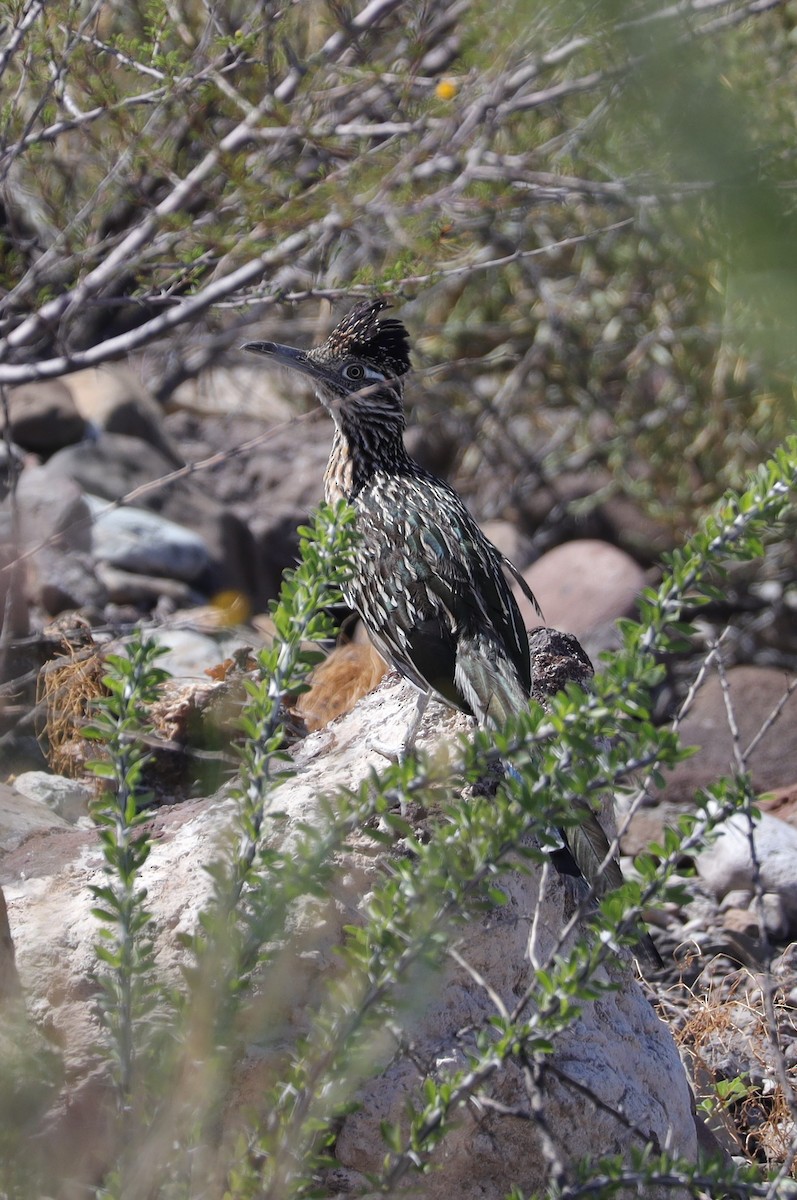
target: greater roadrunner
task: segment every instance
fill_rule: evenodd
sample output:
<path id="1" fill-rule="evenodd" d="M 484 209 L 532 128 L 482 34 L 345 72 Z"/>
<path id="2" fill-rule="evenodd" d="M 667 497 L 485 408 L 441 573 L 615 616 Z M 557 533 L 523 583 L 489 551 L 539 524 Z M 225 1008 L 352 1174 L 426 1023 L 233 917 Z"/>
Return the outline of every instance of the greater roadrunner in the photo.
<path id="1" fill-rule="evenodd" d="M 474 717 L 482 728 L 497 728 L 526 707 L 533 692 L 529 644 L 519 610 L 503 572 L 505 567 L 515 576 L 539 612 L 538 604 L 512 563 L 487 540 L 455 491 L 412 459 L 404 446 L 403 377 L 410 368 L 408 334 L 398 319 L 377 320 L 386 300 L 357 303 L 320 346 L 307 351 L 267 341 L 247 343 L 243 349 L 264 355 L 311 378 L 318 398 L 335 421 L 335 436 L 325 476 L 325 498 L 331 504 L 344 497 L 355 508 L 357 539 L 353 576 L 345 599 L 357 610 L 380 654 L 419 688 L 419 703 L 404 745 L 411 744 L 431 693 Z M 550 855 L 560 873 L 582 875 L 601 895 L 622 880 L 602 826 L 584 801 L 578 826 L 559 831 L 564 845 Z"/>

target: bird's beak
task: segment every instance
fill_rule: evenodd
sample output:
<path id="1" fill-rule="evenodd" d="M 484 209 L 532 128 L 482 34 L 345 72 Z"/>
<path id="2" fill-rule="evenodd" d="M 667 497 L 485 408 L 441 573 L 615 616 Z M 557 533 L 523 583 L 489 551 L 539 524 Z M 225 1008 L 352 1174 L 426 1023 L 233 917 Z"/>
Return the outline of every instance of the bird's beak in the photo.
<path id="1" fill-rule="evenodd" d="M 316 380 L 325 378 L 325 372 L 319 365 L 309 360 L 305 351 L 289 346 L 267 341 L 258 341 L 243 344 L 241 348 L 246 351 L 267 356 L 273 359 L 276 364 L 293 369 Z"/>

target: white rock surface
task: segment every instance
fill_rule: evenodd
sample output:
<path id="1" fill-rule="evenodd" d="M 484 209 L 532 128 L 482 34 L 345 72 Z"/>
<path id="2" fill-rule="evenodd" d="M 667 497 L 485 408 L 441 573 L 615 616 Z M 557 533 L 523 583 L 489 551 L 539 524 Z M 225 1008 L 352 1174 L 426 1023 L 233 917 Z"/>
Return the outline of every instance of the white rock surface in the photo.
<path id="1" fill-rule="evenodd" d="M 0 1007 L 4 1006 L 10 997 L 16 998 L 19 994 L 19 982 L 15 962 L 13 941 L 11 937 L 4 894 L 0 887 Z"/>
<path id="2" fill-rule="evenodd" d="M 27 796 L 19 791 L 11 784 L 0 783 L 0 862 L 2 855 L 17 847 L 27 838 L 34 834 L 57 829 L 65 830 L 69 827 L 68 822 L 58 815 L 40 798 Z"/>
<path id="3" fill-rule="evenodd" d="M 211 555 L 201 536 L 165 518 L 146 510 L 130 507 L 112 507 L 107 500 L 91 495 L 86 495 L 92 514 L 92 553 L 96 559 L 129 572 L 158 576 L 193 582 L 211 565 Z"/>
<path id="4" fill-rule="evenodd" d="M 71 824 L 88 815 L 88 807 L 93 794 L 91 789 L 78 781 L 44 771 L 29 771 L 18 775 L 14 780 L 14 790 L 27 798 L 43 802 L 59 816 Z"/>
<path id="5" fill-rule="evenodd" d="M 769 899 L 764 909 L 772 915 L 766 920 L 771 933 L 780 936 L 797 934 L 797 829 L 773 816 L 763 813 L 755 824 L 754 841 L 760 872 L 761 885 L 765 894 L 778 898 L 779 903 Z M 728 819 L 715 841 L 698 856 L 696 863 L 699 876 L 716 898 L 722 899 L 732 892 L 743 892 L 752 897 L 755 889 L 755 873 L 748 820 L 740 813 Z M 769 920 L 776 924 L 786 921 L 788 929 L 772 928 Z"/>
<path id="6" fill-rule="evenodd" d="M 156 660 L 158 667 L 169 672 L 175 678 L 206 677 L 205 672 L 209 669 L 217 666 L 245 644 L 244 639 L 236 635 L 222 635 L 210 636 L 191 629 L 171 628 L 167 627 L 151 631 L 151 638 L 167 651 Z"/>
<path id="7" fill-rule="evenodd" d="M 541 899 L 539 874 L 507 871 L 500 880 L 509 901 L 456 927 L 457 951 L 490 986 L 452 962 L 439 977 L 427 973 L 413 986 L 405 1019 L 408 1040 L 400 1049 L 386 1029 L 372 1048 L 371 1068 L 360 1087 L 360 1109 L 344 1119 L 336 1144 L 335 1192 L 364 1185 L 363 1173 L 379 1169 L 386 1151 L 379 1129 L 381 1119 L 403 1119 L 408 1096 L 417 1096 L 424 1062 L 439 1076 L 464 1064 L 475 1033 L 495 1014 L 494 994 L 511 1010 L 558 937 L 571 893 L 551 872 Z M 626 961 L 613 961 L 606 969 L 617 989 L 584 1006 L 578 1023 L 558 1038 L 544 1086 L 545 1115 L 565 1167 L 581 1159 L 639 1148 L 646 1139 L 691 1159 L 696 1155 L 695 1127 L 685 1075 L 669 1030 L 656 1016 Z M 5 890 L 20 975 L 36 1022 L 52 1031 L 65 1056 L 69 1079 L 80 1081 L 90 1073 L 97 1030 L 92 1008 L 95 925 L 88 885 L 102 881 L 100 849 L 94 831 L 51 831 L 45 841 L 34 835 L 0 861 L 0 882 Z M 250 1068 L 237 1081 L 229 1110 L 264 1103 L 262 1070 L 276 1019 L 289 1031 L 312 1028 L 312 1001 L 341 964 L 335 950 L 345 926 L 357 921 L 369 891 L 384 872 L 385 855 L 366 834 L 353 836 L 322 899 L 305 906 L 293 929 L 296 949 L 274 985 L 284 996 L 266 995 L 263 1034 L 251 1029 Z M 203 866 L 212 861 L 232 814 L 232 801 L 214 797 L 160 810 L 154 819 L 152 850 L 140 877 L 156 920 L 156 950 L 165 974 L 177 981 L 184 954 L 177 935 L 193 930 L 211 885 Z M 296 776 L 282 785 L 276 807 L 285 814 L 283 837 L 289 842 L 301 824 L 319 821 L 319 797 L 360 783 L 370 768 L 384 766 L 378 754 L 365 748 L 368 735 L 398 743 L 413 701 L 412 688 L 389 675 L 378 689 L 334 725 L 305 739 L 293 752 Z M 422 1182 L 424 1200 L 500 1200 L 514 1183 L 526 1194 L 546 1185 L 545 1165 L 534 1123 L 488 1108 L 469 1107 L 437 1152 L 438 1167 Z M 528 1098 L 520 1068 L 509 1062 L 486 1081 L 483 1091 L 502 1104 L 527 1109 Z M 430 704 L 419 745 L 452 736 L 468 722 Z"/>

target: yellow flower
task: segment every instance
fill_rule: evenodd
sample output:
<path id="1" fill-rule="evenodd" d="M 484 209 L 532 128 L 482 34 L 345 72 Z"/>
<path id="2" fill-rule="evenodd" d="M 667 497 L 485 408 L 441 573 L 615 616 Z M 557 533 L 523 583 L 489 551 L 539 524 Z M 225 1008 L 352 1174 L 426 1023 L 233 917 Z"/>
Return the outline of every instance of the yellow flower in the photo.
<path id="1" fill-rule="evenodd" d="M 226 590 L 217 593 L 212 597 L 211 604 L 221 625 L 230 626 L 246 621 L 250 614 L 251 608 L 248 598 L 244 594 L 234 590 Z"/>
<path id="2" fill-rule="evenodd" d="M 458 88 L 455 82 L 449 79 L 439 81 L 435 89 L 435 93 L 438 99 L 447 101 L 453 99 L 457 95 Z"/>

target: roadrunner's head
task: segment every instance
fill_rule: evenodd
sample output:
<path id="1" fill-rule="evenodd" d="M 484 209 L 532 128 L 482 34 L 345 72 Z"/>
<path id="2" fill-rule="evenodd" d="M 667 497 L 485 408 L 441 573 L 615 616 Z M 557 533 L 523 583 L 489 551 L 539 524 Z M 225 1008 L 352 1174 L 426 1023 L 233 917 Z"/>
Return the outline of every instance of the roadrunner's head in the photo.
<path id="1" fill-rule="evenodd" d="M 377 423 L 396 425 L 403 430 L 402 377 L 409 369 L 409 340 L 403 324 L 397 319 L 378 320 L 378 315 L 389 303 L 382 298 L 358 303 L 340 322 L 321 345 L 308 351 L 267 341 L 247 343 L 242 349 L 268 356 L 276 363 L 297 370 L 311 379 L 318 397 L 341 428 Z"/>

